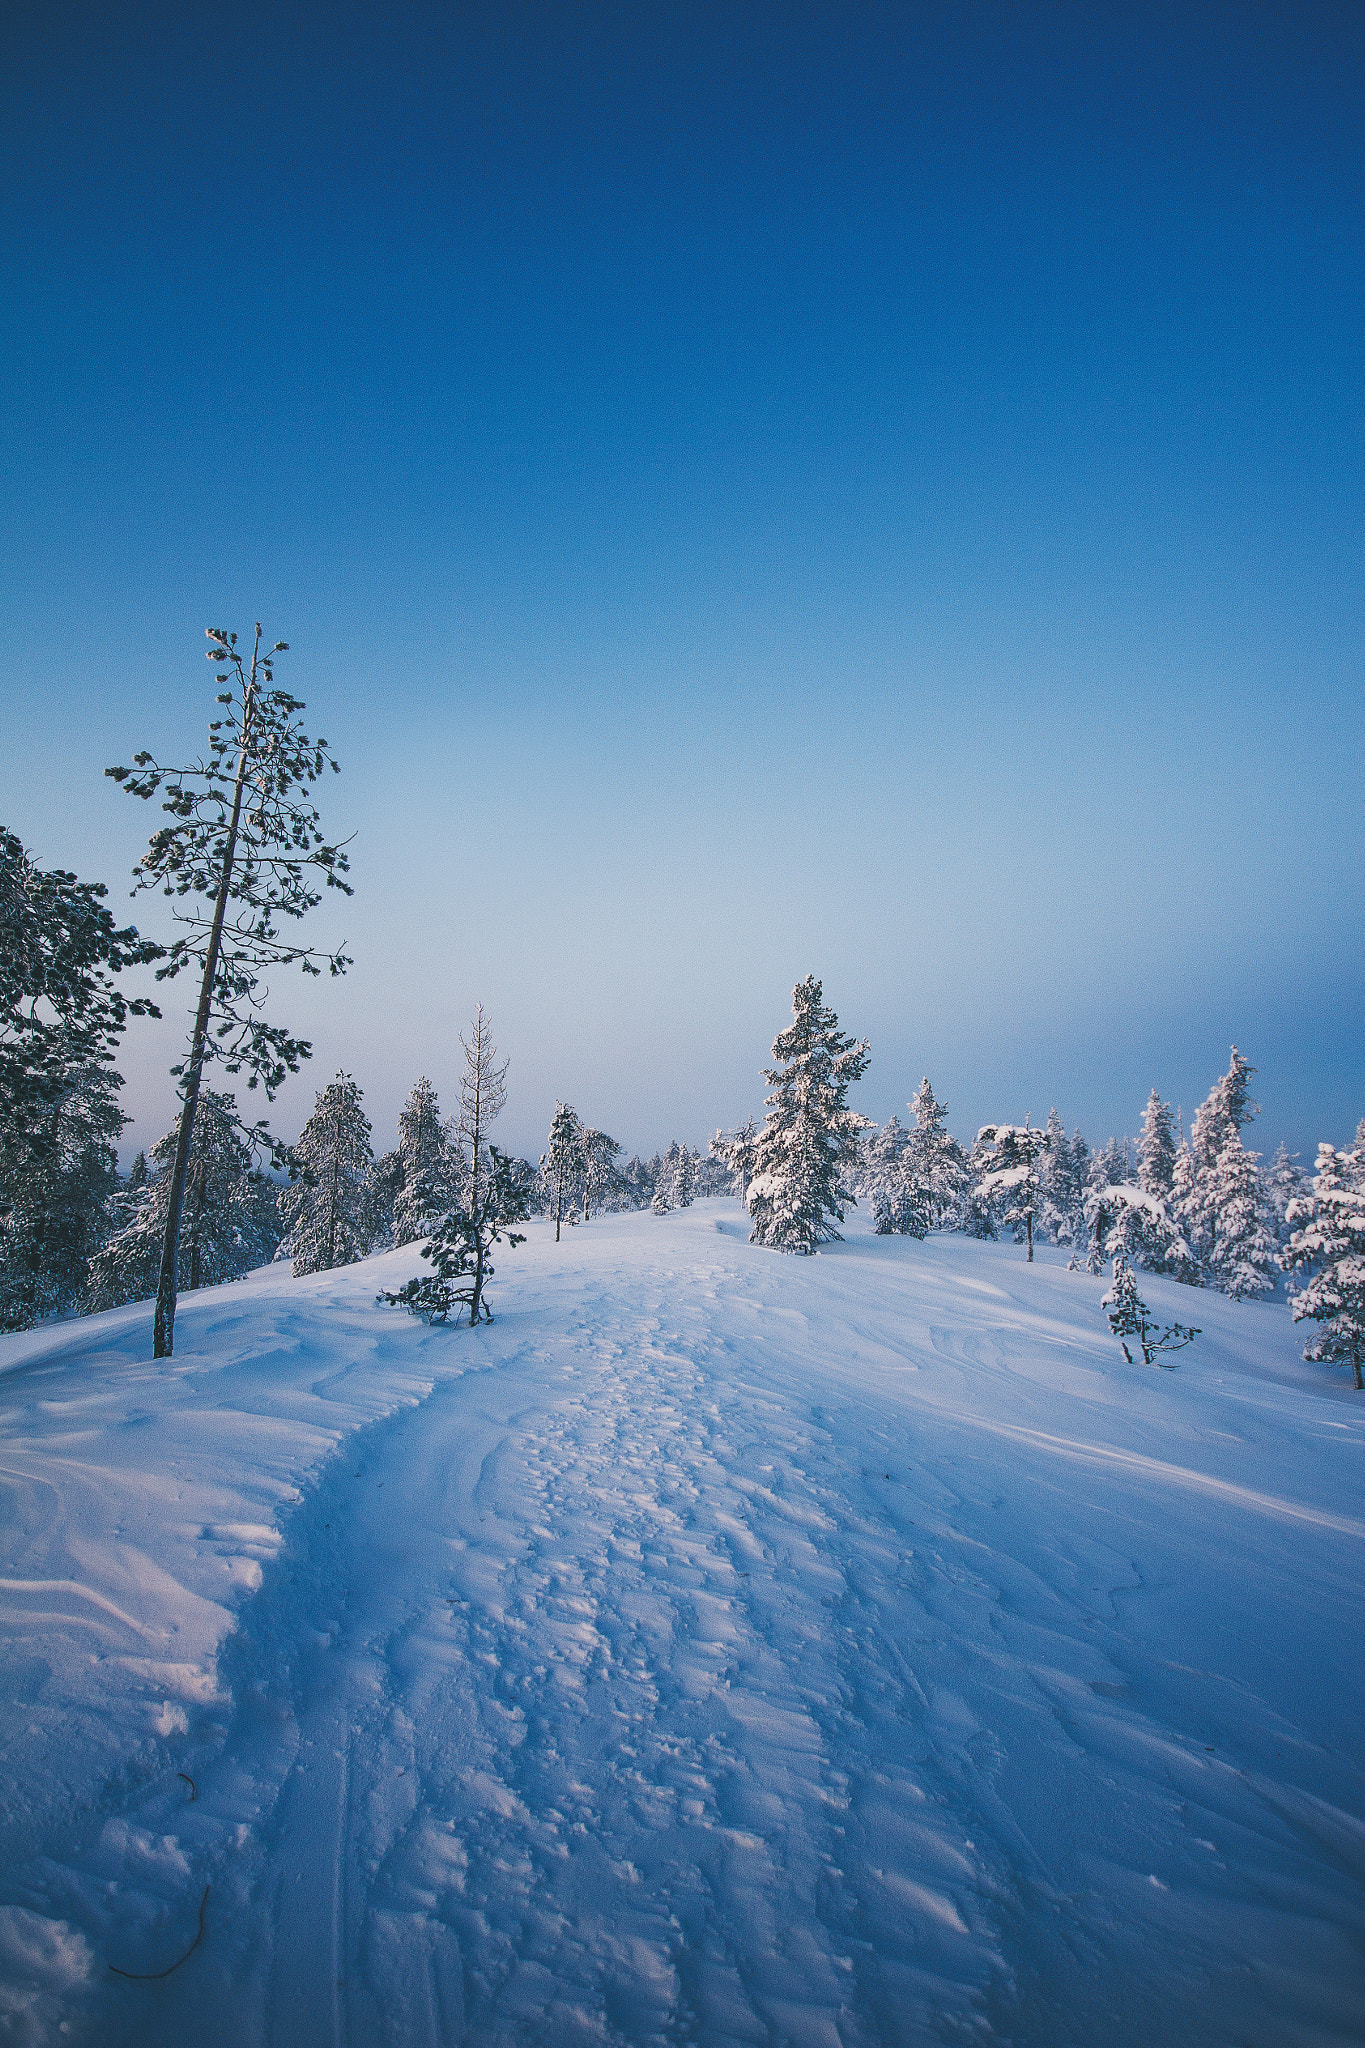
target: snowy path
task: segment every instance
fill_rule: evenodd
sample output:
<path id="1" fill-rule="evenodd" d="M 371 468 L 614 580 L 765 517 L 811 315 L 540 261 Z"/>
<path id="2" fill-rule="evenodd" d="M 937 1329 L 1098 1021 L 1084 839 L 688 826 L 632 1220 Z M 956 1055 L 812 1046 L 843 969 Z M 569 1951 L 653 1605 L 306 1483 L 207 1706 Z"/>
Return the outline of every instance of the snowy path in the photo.
<path id="1" fill-rule="evenodd" d="M 14 2013 L 15 2037 L 151 2044 L 717 2043 L 865 2044 L 1001 2040 L 1019 2044 L 1346 2043 L 1365 2033 L 1365 1841 L 1358 1632 L 1365 1415 L 1296 1358 L 1285 1312 L 1199 1298 L 1206 1335 L 1179 1374 L 1125 1368 L 1095 1309 L 1101 1285 L 998 1247 L 853 1241 L 812 1262 L 749 1249 L 732 1205 L 707 1203 L 683 1217 L 606 1219 L 555 1247 L 544 1235 L 502 1263 L 492 1331 L 428 1333 L 368 1309 L 377 1270 L 249 1283 L 278 1323 L 281 1293 L 337 1324 L 333 1375 L 357 1408 L 351 1434 L 293 1514 L 221 1660 L 233 1718 L 166 1735 L 165 1770 L 107 1802 L 97 1828 L 57 1830 L 9 1896 L 87 1946 L 91 1966 Z M 206 1938 L 171 1977 L 143 1985 L 101 1974 L 100 1959 L 155 1970 L 187 1946 L 207 1882 Z M 389 1377 L 364 1414 L 355 1355 L 379 1345 Z M 314 1369 L 310 1398 L 339 1397 Z"/>

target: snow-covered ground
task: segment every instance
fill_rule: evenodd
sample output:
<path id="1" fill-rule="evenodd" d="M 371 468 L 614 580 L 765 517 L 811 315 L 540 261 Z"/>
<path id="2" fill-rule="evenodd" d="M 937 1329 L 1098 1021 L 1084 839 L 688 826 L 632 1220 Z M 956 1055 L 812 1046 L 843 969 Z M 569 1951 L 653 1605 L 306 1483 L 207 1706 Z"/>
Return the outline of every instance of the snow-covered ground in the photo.
<path id="1" fill-rule="evenodd" d="M 1365 2038 L 1365 1797 L 1360 1590 L 1365 1564 L 1365 1401 L 1327 1368 L 1305 1366 L 1284 1306 L 1243 1305 L 1142 1278 L 1150 1302 L 1204 1327 L 1175 1370 L 1127 1366 L 1097 1307 L 1104 1283 L 1008 1245 L 874 1239 L 855 1218 L 848 1242 L 808 1261 L 750 1248 L 737 1204 L 708 1200 L 679 1215 L 612 1217 L 500 1257 L 491 1329 L 427 1329 L 372 1298 L 419 1267 L 411 1251 L 296 1282 L 281 1268 L 181 1301 L 175 1359 L 153 1365 L 145 1306 L 0 1341 L 0 1765 L 0 2038 L 169 2048 L 399 2044 L 1010 2042 L 1028 2048 L 1349 2043 Z"/>

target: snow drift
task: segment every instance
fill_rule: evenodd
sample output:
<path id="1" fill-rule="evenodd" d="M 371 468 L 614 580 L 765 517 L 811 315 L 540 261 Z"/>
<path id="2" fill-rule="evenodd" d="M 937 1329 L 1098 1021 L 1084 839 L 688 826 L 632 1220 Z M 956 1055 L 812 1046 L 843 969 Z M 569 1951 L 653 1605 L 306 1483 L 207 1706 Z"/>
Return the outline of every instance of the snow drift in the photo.
<path id="1" fill-rule="evenodd" d="M 0 2037 L 34 2043 L 710 2043 L 1331 2044 L 1365 2034 L 1365 1825 L 1358 1618 L 1365 1413 L 1341 1376 L 1301 1362 L 1288 1312 L 1143 1279 L 1157 1313 L 1203 1325 L 1175 1372 L 1126 1365 L 1098 1307 L 1105 1282 L 1001 1245 L 855 1235 L 808 1261 L 751 1248 L 737 1204 L 709 1200 L 676 1215 L 603 1218 L 555 1243 L 546 1225 L 499 1263 L 492 1328 L 430 1330 L 373 1302 L 419 1268 L 412 1249 L 296 1281 L 278 1267 L 181 1300 L 175 1358 L 152 1365 L 146 1304 L 0 1342 L 0 1646 L 6 1798 L 0 1824 Z"/>

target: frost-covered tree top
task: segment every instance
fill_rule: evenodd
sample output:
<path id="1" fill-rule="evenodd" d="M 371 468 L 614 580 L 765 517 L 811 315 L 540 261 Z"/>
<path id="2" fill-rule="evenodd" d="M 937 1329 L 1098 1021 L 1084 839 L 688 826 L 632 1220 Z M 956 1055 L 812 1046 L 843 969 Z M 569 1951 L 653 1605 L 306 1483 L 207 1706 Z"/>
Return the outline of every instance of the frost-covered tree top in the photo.
<path id="1" fill-rule="evenodd" d="M 1146 1194 L 1165 1199 L 1170 1193 L 1177 1148 L 1176 1127 L 1170 1104 L 1161 1100 L 1157 1090 L 1153 1087 L 1144 1110 L 1138 1146 L 1138 1184 Z"/>
<path id="2" fill-rule="evenodd" d="M 437 1092 L 424 1074 L 412 1087 L 399 1117 L 398 1157 L 401 1162 L 401 1180 L 392 1202 L 392 1231 L 396 1243 L 408 1243 L 428 1234 L 454 1204 L 462 1178 L 450 1127 L 442 1122 Z"/>
<path id="3" fill-rule="evenodd" d="M 1256 1116 L 1259 1107 L 1249 1096 L 1249 1078 L 1256 1071 L 1233 1044 L 1228 1071 L 1216 1084 L 1193 1119 L 1190 1141 L 1197 1167 L 1205 1167 L 1212 1163 L 1225 1144 Z"/>
<path id="4" fill-rule="evenodd" d="M 823 1003 L 822 984 L 810 975 L 792 991 L 793 1021 L 773 1042 L 774 1065 L 764 1072 L 770 1086 L 765 1123 L 757 1141 L 749 1204 L 754 1223 L 750 1241 L 805 1255 L 839 1236 L 836 1226 L 856 1200 L 848 1180 L 857 1163 L 858 1135 L 870 1120 L 847 1107 L 848 1088 L 863 1076 L 869 1063 L 869 1045 L 840 1031 L 837 1015 Z"/>

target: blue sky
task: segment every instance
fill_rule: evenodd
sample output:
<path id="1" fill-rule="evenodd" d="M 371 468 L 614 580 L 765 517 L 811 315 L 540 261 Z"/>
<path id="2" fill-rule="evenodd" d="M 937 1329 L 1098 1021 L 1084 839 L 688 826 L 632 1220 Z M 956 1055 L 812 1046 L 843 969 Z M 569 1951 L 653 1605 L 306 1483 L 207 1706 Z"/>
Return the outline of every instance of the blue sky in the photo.
<path id="1" fill-rule="evenodd" d="M 0 72 L 6 428 L 3 451 L 0 814 L 44 860 L 120 886 L 153 821 L 99 772 L 143 744 L 171 756 L 199 749 L 213 691 L 201 629 L 261 620 L 293 649 L 281 671 L 344 761 L 326 816 L 354 841 L 355 901 L 318 936 L 349 938 L 357 965 L 342 985 L 279 985 L 271 1012 L 315 1038 L 316 1061 L 278 1106 L 290 1134 L 338 1063 L 356 1073 L 383 1145 L 417 1071 L 453 1094 L 458 1029 L 481 998 L 513 1063 L 505 1139 L 536 1152 L 557 1095 L 643 1150 L 756 1110 L 768 1048 L 806 971 L 874 1052 L 858 1105 L 880 1120 L 929 1072 L 960 1130 L 1057 1106 L 1095 1141 L 1135 1124 L 1150 1085 L 1191 1111 L 1239 1044 L 1258 1068 L 1261 1144 L 1344 1136 L 1365 1111 L 1361 654 L 1362 15 L 1352 6 L 518 6 L 11 10 Z M 167 1127 L 180 1014 L 127 1040 L 131 1145 Z"/>

